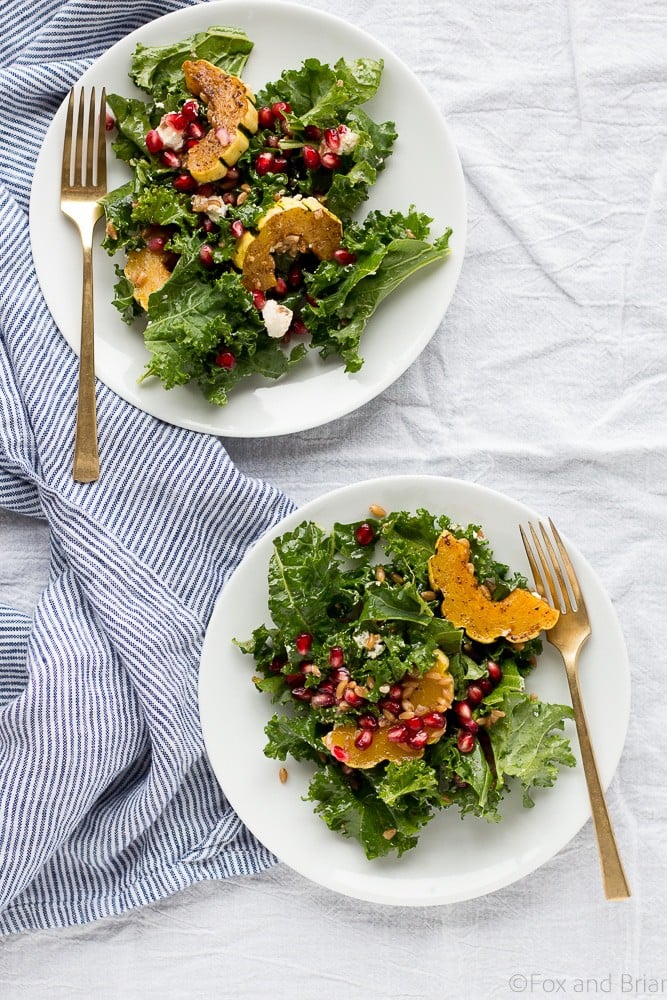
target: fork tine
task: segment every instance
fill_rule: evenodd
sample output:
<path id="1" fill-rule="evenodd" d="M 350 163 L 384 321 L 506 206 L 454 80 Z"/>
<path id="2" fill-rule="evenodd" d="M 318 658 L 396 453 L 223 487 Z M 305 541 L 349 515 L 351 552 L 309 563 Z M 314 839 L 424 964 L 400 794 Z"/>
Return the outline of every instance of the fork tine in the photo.
<path id="1" fill-rule="evenodd" d="M 77 122 L 77 131 L 75 143 L 74 175 L 73 180 L 74 185 L 83 185 L 83 134 L 84 112 L 84 89 L 82 88 L 79 95 Z"/>
<path id="2" fill-rule="evenodd" d="M 549 519 L 549 523 L 552 533 L 557 545 L 562 561 L 565 568 L 577 608 L 586 611 L 586 606 L 575 571 L 563 542 L 556 528 L 551 519 Z"/>
<path id="3" fill-rule="evenodd" d="M 95 160 L 96 145 L 95 144 L 95 127 L 96 123 L 95 104 L 95 88 L 92 87 L 88 104 L 88 128 L 86 148 L 86 185 L 91 186 L 93 182 L 93 167 Z"/>
<path id="4" fill-rule="evenodd" d="M 61 183 L 61 187 L 66 188 L 70 186 L 70 177 L 73 127 L 74 113 L 74 89 L 72 88 L 69 94 L 69 99 L 67 109 L 63 149 Z"/>
<path id="5" fill-rule="evenodd" d="M 540 529 L 550 557 L 552 567 L 559 584 L 564 607 L 567 612 L 571 612 L 573 608 L 568 589 L 563 576 L 560 564 L 557 557 L 550 539 L 543 524 L 540 523 Z"/>
<path id="6" fill-rule="evenodd" d="M 524 547 L 534 579 L 535 588 L 542 598 L 546 598 L 546 592 L 541 573 L 529 541 L 521 524 L 519 528 Z"/>
<path id="7" fill-rule="evenodd" d="M 97 169 L 97 186 L 106 188 L 106 91 L 104 87 L 102 90 L 98 124 Z"/>
<path id="8" fill-rule="evenodd" d="M 549 564 L 533 524 L 529 522 L 529 526 L 533 543 L 541 564 L 543 573 L 549 588 L 553 605 L 559 609 L 561 606 L 561 602 L 551 571 Z"/>

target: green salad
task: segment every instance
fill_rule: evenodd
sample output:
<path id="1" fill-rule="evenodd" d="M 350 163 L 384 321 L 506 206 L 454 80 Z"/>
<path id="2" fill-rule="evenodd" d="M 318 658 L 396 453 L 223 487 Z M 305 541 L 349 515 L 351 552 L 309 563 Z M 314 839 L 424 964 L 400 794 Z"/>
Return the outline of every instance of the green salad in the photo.
<path id="1" fill-rule="evenodd" d="M 393 122 L 375 122 L 363 108 L 381 86 L 382 60 L 341 58 L 331 67 L 312 57 L 254 94 L 240 76 L 254 45 L 244 32 L 233 28 L 213 27 L 178 43 L 160 47 L 136 46 L 128 75 L 148 96 L 147 101 L 110 94 L 114 153 L 132 168 L 132 178 L 103 198 L 106 223 L 104 245 L 109 254 L 124 253 L 123 263 L 117 265 L 114 304 L 127 324 L 143 319 L 143 334 L 150 357 L 143 378 L 157 376 L 167 388 L 195 381 L 210 402 L 224 406 L 233 387 L 248 375 L 277 379 L 314 349 L 323 358 L 337 356 L 351 373 L 361 368 L 360 339 L 368 320 L 385 297 L 414 272 L 447 256 L 451 229 L 431 239 L 429 218 L 409 203 L 389 212 L 372 211 L 361 219 L 358 211 L 391 153 L 397 136 Z"/>
<path id="2" fill-rule="evenodd" d="M 500 803 L 512 784 L 520 786 L 524 807 L 533 806 L 533 789 L 554 784 L 560 767 L 576 764 L 563 725 L 574 714 L 568 706 L 544 703 L 526 690 L 525 678 L 534 668 L 542 649 L 538 626 L 527 641 L 510 641 L 511 627 L 491 641 L 481 642 L 443 615 L 443 590 L 434 586 L 436 546 L 446 539 L 464 559 L 464 580 L 454 574 L 441 586 L 464 607 L 486 601 L 497 618 L 505 616 L 509 595 L 525 597 L 533 611 L 552 613 L 537 595 L 525 593 L 526 579 L 496 561 L 480 526 L 461 526 L 426 510 L 391 512 L 372 507 L 375 516 L 353 523 L 336 523 L 329 532 L 310 520 L 276 538 L 268 572 L 270 625 L 261 624 L 248 640 L 234 640 L 255 661 L 254 685 L 282 707 L 266 724 L 267 757 L 311 762 L 314 768 L 307 796 L 329 828 L 360 841 L 369 859 L 414 848 L 421 828 L 441 809 L 451 807 L 493 822 L 500 820 Z M 469 597 L 461 598 L 454 592 L 465 585 Z"/>

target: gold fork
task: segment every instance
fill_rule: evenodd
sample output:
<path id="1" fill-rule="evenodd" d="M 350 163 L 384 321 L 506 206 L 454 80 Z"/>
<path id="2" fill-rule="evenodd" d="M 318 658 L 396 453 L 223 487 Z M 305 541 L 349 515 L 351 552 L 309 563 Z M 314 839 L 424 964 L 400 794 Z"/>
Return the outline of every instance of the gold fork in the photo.
<path id="1" fill-rule="evenodd" d="M 96 114 L 95 88 L 91 90 L 87 117 L 84 112 L 84 89 L 79 93 L 78 114 L 75 110 L 75 89 L 70 92 L 67 112 L 63 152 L 61 182 L 61 211 L 74 222 L 79 232 L 83 253 L 82 310 L 77 414 L 74 454 L 73 477 L 78 482 L 91 482 L 99 479 L 99 462 L 95 394 L 92 238 L 96 223 L 104 212 L 98 200 L 106 194 L 106 93 L 102 90 L 99 115 Z"/>
<path id="2" fill-rule="evenodd" d="M 554 547 L 544 526 L 539 524 L 543 546 L 533 525 L 529 524 L 533 547 L 539 558 L 539 565 L 524 529 L 520 525 L 520 532 L 534 579 L 537 592 L 548 601 L 545 580 L 550 593 L 553 606 L 561 611 L 558 623 L 546 633 L 547 639 L 561 654 L 565 665 L 590 801 L 606 898 L 612 900 L 626 899 L 631 895 L 616 843 L 599 775 L 585 715 L 578 677 L 578 657 L 581 649 L 591 634 L 591 629 L 587 610 L 575 572 L 564 545 L 553 523 L 549 520 L 551 531 L 570 585 L 571 596 L 565 581 Z"/>

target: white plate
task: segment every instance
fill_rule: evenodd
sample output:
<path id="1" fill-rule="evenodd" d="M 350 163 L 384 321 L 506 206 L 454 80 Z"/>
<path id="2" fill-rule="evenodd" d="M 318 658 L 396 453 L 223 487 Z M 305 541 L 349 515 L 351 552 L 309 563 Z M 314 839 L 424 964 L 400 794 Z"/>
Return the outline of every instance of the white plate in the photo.
<path id="1" fill-rule="evenodd" d="M 99 246 L 94 255 L 95 285 L 96 367 L 99 378 L 130 403 L 168 422 L 191 429 L 230 437 L 262 437 L 294 432 L 326 423 L 361 406 L 386 388 L 413 362 L 434 334 L 452 298 L 462 263 L 466 231 L 465 187 L 456 148 L 440 113 L 424 87 L 397 57 L 364 32 L 330 15 L 283 2 L 227 0 L 179 10 L 145 25 L 111 47 L 81 78 L 81 84 L 106 86 L 107 91 L 146 98 L 128 79 L 131 55 L 139 41 L 146 46 L 169 43 L 217 24 L 243 27 L 255 44 L 243 77 L 256 89 L 311 56 L 327 62 L 364 56 L 386 60 L 379 95 L 366 106 L 374 118 L 395 120 L 399 135 L 394 152 L 363 209 L 407 209 L 412 202 L 434 219 L 432 233 L 439 236 L 449 225 L 454 231 L 450 258 L 413 276 L 383 304 L 370 322 L 361 343 L 365 364 L 358 374 L 346 374 L 335 358 L 322 362 L 316 352 L 276 383 L 253 377 L 235 389 L 224 409 L 207 404 L 196 386 L 176 387 L 167 393 L 158 381 L 137 385 L 149 357 L 140 332 L 125 325 L 111 303 L 115 281 L 114 262 L 122 262 L 122 254 L 112 260 Z M 33 255 L 40 284 L 54 320 L 73 349 L 79 351 L 81 253 L 75 229 L 59 211 L 59 182 L 65 108 L 63 104 L 52 121 L 37 161 L 31 194 L 30 226 Z M 130 170 L 109 154 L 109 189 L 127 181 Z"/>
<path id="2" fill-rule="evenodd" d="M 261 622 L 270 623 L 267 607 L 267 572 L 273 538 L 309 518 L 328 528 L 336 521 L 353 521 L 365 517 L 371 502 L 392 510 L 423 507 L 465 523 L 482 523 L 496 557 L 531 577 L 517 525 L 539 519 L 533 510 L 492 490 L 457 480 L 432 477 L 393 477 L 364 482 L 329 493 L 298 510 L 260 540 L 240 565 L 220 595 L 208 627 L 200 668 L 199 695 L 201 722 L 209 758 L 223 791 L 246 824 L 277 857 L 307 878 L 346 895 L 378 903 L 412 906 L 451 903 L 493 892 L 532 872 L 564 847 L 591 815 L 582 767 L 562 770 L 554 788 L 536 790 L 534 809 L 522 808 L 520 790 L 514 787 L 500 808 L 505 819 L 498 825 L 471 816 L 462 821 L 456 809 L 444 810 L 424 829 L 417 847 L 400 858 L 367 861 L 360 845 L 333 832 L 313 812 L 313 803 L 302 801 L 313 765 L 287 760 L 288 782 L 280 784 L 278 773 L 281 763 L 263 756 L 264 726 L 276 709 L 252 684 L 253 660 L 232 644 L 233 637 L 247 638 Z M 581 657 L 581 681 L 589 724 L 603 782 L 607 786 L 620 759 L 629 718 L 630 683 L 627 653 L 615 612 L 599 580 L 579 552 L 567 542 L 591 617 L 592 635 Z M 567 685 L 560 655 L 548 643 L 527 685 L 544 700 L 569 704 Z M 578 758 L 575 725 L 568 723 L 568 733 Z"/>

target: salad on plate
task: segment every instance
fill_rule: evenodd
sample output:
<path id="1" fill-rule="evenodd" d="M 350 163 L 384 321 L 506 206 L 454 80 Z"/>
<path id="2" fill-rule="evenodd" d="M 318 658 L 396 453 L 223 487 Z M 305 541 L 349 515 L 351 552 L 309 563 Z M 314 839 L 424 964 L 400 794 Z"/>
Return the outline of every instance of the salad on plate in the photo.
<path id="1" fill-rule="evenodd" d="M 254 44 L 242 30 L 215 26 L 175 44 L 156 47 L 138 45 L 131 60 L 130 79 L 149 96 L 147 101 L 113 94 L 107 98 L 116 131 L 113 152 L 131 167 L 132 178 L 103 198 L 106 223 L 104 245 L 109 254 L 124 253 L 124 263 L 118 264 L 114 303 L 127 323 L 143 323 L 143 335 L 150 357 L 143 378 L 157 376 L 167 388 L 195 381 L 210 402 L 224 406 L 232 389 L 246 376 L 277 379 L 314 349 L 323 358 L 338 357 L 350 373 L 363 365 L 359 342 L 366 324 L 384 298 L 419 269 L 447 258 L 451 229 L 433 238 L 428 217 L 410 204 L 385 212 L 374 210 L 361 219 L 358 211 L 390 156 L 397 136 L 392 121 L 377 122 L 363 109 L 381 86 L 382 60 L 341 58 L 332 66 L 311 57 L 254 94 L 241 77 Z"/>
<path id="2" fill-rule="evenodd" d="M 461 525 L 423 508 L 390 512 L 373 505 L 367 518 L 351 523 L 335 523 L 329 531 L 309 520 L 276 538 L 268 570 L 270 624 L 259 624 L 250 638 L 234 640 L 255 662 L 254 684 L 280 706 L 266 726 L 265 756 L 285 762 L 289 756 L 313 766 L 307 797 L 330 829 L 359 840 L 369 859 L 409 850 L 417 844 L 420 830 L 440 810 L 450 807 L 497 823 L 503 797 L 517 784 L 525 807 L 532 807 L 534 789 L 554 785 L 559 768 L 576 764 L 563 726 L 573 713 L 568 706 L 543 702 L 525 686 L 542 650 L 540 634 L 556 623 L 559 613 L 528 588 L 524 578 L 496 560 L 480 525 Z"/>

